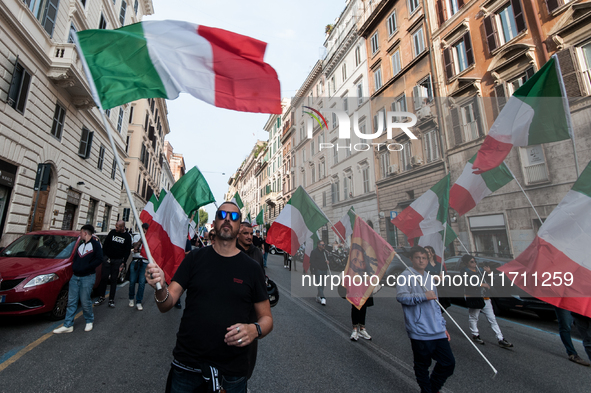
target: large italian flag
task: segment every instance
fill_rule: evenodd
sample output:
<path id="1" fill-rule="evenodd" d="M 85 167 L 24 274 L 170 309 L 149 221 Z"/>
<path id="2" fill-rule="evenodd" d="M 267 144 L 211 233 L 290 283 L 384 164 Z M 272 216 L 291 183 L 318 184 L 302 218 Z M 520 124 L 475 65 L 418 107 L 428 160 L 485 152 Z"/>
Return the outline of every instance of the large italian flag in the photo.
<path id="1" fill-rule="evenodd" d="M 591 317 L 591 168 L 591 162 L 585 169 L 570 191 L 553 211 L 540 228 L 536 237 L 529 247 L 514 260 L 499 269 L 512 279 L 518 273 L 514 283 L 531 295 L 556 306 Z M 537 284 L 533 279 L 535 272 L 537 276 Z"/>
<path id="2" fill-rule="evenodd" d="M 263 60 L 267 43 L 249 37 L 223 30 L 180 21 L 145 21 L 113 30 L 86 30 L 77 33 L 79 44 L 97 89 L 98 96 L 104 110 L 143 98 L 161 98 L 176 99 L 182 91 L 216 106 L 241 111 L 281 114 L 280 93 L 280 84 L 275 70 Z"/>
<path id="3" fill-rule="evenodd" d="M 450 179 L 450 175 L 448 174 L 431 188 L 417 199 L 396 217 L 391 222 L 404 233 L 405 233 L 409 240 L 426 235 L 439 232 L 444 229 L 444 224 L 447 220 L 449 201 Z"/>
<path id="4" fill-rule="evenodd" d="M 513 180 L 513 176 L 505 164 L 501 163 L 499 166 L 481 174 L 477 174 L 473 173 L 472 166 L 476 158 L 475 154 L 465 166 L 462 173 L 450 190 L 450 197 L 449 202 L 450 206 L 458 212 L 461 216 L 473 208 L 485 197 L 491 194 Z"/>
<path id="5" fill-rule="evenodd" d="M 546 64 L 517 90 L 506 104 L 493 124 L 478 153 L 472 167 L 479 173 L 488 171 L 500 165 L 509 153 L 513 146 L 525 146 L 558 141 L 571 138 L 570 112 L 558 61 L 555 54 Z"/>
<path id="6" fill-rule="evenodd" d="M 347 212 L 332 228 L 334 232 L 338 235 L 340 241 L 344 241 L 341 239 L 345 239 L 346 243 L 348 243 L 351 235 L 353 234 L 353 229 L 355 224 L 355 220 L 357 216 L 352 206 Z"/>
<path id="7" fill-rule="evenodd" d="M 199 170 L 195 166 L 177 181 L 167 194 L 163 189 L 158 200 L 154 195 L 142 211 L 140 217 L 141 222 L 150 224 L 146 235 L 146 239 L 155 262 L 164 270 L 166 280 L 168 284 L 185 256 L 185 248 L 191 213 L 203 206 L 215 201 L 207 182 Z"/>
<path id="8" fill-rule="evenodd" d="M 302 244 L 308 239 L 320 228 L 330 221 L 303 188 L 299 186 L 274 222 L 269 229 L 266 242 L 294 255 Z"/>

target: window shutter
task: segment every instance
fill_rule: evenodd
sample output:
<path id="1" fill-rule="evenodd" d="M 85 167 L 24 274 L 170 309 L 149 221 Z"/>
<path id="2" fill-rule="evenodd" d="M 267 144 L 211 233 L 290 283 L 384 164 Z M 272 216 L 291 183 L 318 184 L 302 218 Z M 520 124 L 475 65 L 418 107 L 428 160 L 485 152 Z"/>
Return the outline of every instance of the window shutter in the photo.
<path id="1" fill-rule="evenodd" d="M 94 132 L 93 131 L 89 131 L 88 142 L 87 141 L 86 153 L 84 158 L 89 158 L 90 156 L 92 144 Z"/>
<path id="2" fill-rule="evenodd" d="M 8 98 L 7 102 L 9 106 L 13 107 L 18 95 L 18 90 L 20 86 L 19 79 L 20 79 L 18 70 L 20 65 L 21 70 L 23 68 L 19 63 L 19 56 L 17 55 L 14 66 L 12 75 L 11 84 L 9 90 Z"/>
<path id="3" fill-rule="evenodd" d="M 466 32 L 464 35 L 463 39 L 465 47 L 467 63 L 468 66 L 474 64 L 474 57 L 471 42 L 470 33 Z"/>
<path id="4" fill-rule="evenodd" d="M 439 25 L 441 25 L 445 22 L 446 18 L 446 10 L 445 8 L 446 4 L 446 0 L 437 0 L 436 6 L 437 8 L 437 12 L 439 23 Z"/>
<path id="5" fill-rule="evenodd" d="M 526 70 L 526 80 L 529 80 L 535 73 L 533 67 L 531 67 Z"/>
<path id="6" fill-rule="evenodd" d="M 464 5 L 464 1 L 462 0 L 457 0 L 458 8 L 459 9 Z"/>
<path id="7" fill-rule="evenodd" d="M 550 14 L 556 9 L 565 4 L 563 0 L 545 0 L 547 7 L 549 15 Z"/>
<path id="8" fill-rule="evenodd" d="M 498 35 L 496 29 L 496 27 L 494 23 L 493 16 L 488 16 L 483 19 L 486 38 L 489 49 L 491 53 L 498 47 Z"/>
<path id="9" fill-rule="evenodd" d="M 443 56 L 444 64 L 446 75 L 447 80 L 451 79 L 454 76 L 454 72 L 453 61 L 450 48 L 446 48 L 443 52 Z"/>
<path id="10" fill-rule="evenodd" d="M 462 143 L 462 136 L 460 120 L 459 112 L 458 108 L 452 108 L 451 111 L 452 122 L 454 139 L 454 145 L 456 146 Z"/>
<path id="11" fill-rule="evenodd" d="M 49 0 L 47 3 L 44 14 L 43 22 L 42 24 L 47 33 L 52 37 L 56 19 L 57 15 L 57 11 L 59 6 L 59 0 Z"/>
<path id="12" fill-rule="evenodd" d="M 565 86 L 567 97 L 582 97 L 581 81 L 580 81 L 576 66 L 575 57 L 572 48 L 567 48 L 557 52 L 557 56 L 559 63 Z"/>
<path id="13" fill-rule="evenodd" d="M 419 86 L 414 86 L 413 89 L 413 93 L 414 109 L 417 110 L 421 107 L 421 97 L 419 97 L 420 93 Z"/>
<path id="14" fill-rule="evenodd" d="M 520 0 L 511 0 L 511 4 L 513 9 L 514 16 L 517 29 L 517 33 L 519 33 L 526 29 L 526 25 L 524 16 Z"/>
<path id="15" fill-rule="evenodd" d="M 505 105 L 507 100 L 506 99 L 505 89 L 504 84 L 501 83 L 495 87 L 495 92 L 497 105 L 496 106 L 497 112 L 495 115 L 495 119 L 501 111 Z"/>
<path id="16" fill-rule="evenodd" d="M 483 130 L 480 111 L 480 100 L 478 96 L 476 96 L 473 101 L 473 108 L 475 120 L 477 125 L 478 133 L 479 137 L 481 137 L 484 135 Z"/>

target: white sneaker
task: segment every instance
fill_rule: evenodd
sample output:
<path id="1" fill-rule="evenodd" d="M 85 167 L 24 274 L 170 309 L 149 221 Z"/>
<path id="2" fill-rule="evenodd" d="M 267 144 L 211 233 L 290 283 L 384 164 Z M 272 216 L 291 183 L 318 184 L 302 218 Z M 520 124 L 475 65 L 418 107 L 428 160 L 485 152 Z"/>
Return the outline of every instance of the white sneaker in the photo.
<path id="1" fill-rule="evenodd" d="M 137 303 L 137 309 L 138 311 L 142 311 L 143 309 L 143 307 L 141 303 Z"/>
<path id="2" fill-rule="evenodd" d="M 134 306 L 134 301 L 135 300 L 131 299 L 129 301 L 129 307 L 133 308 Z"/>
<path id="3" fill-rule="evenodd" d="M 372 339 L 365 328 L 366 327 L 361 327 L 359 330 L 359 337 L 361 337 L 365 339 L 370 340 Z"/>
<path id="4" fill-rule="evenodd" d="M 357 327 L 355 327 L 354 326 L 353 331 L 350 337 L 351 341 L 357 341 L 359 336 L 359 333 Z"/>
<path id="5" fill-rule="evenodd" d="M 84 331 L 87 332 L 91 331 L 93 328 L 93 323 L 86 323 L 86 325 Z"/>
<path id="6" fill-rule="evenodd" d="M 53 332 L 54 334 L 69 333 L 73 332 L 73 326 L 67 327 L 63 326 L 53 330 Z"/>
<path id="7" fill-rule="evenodd" d="M 325 306 L 326 304 L 326 300 L 325 298 L 321 298 L 321 302 L 320 300 L 321 305 Z"/>

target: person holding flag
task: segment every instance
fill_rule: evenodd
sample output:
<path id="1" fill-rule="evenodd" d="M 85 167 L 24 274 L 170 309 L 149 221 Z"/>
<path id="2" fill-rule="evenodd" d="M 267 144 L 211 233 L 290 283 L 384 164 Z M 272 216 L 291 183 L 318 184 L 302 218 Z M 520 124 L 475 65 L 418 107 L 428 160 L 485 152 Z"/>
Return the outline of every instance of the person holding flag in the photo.
<path id="1" fill-rule="evenodd" d="M 236 239 L 240 228 L 241 214 L 237 204 L 224 201 L 217 210 L 214 223 L 216 238 L 214 245 L 190 252 L 175 272 L 168 287 L 162 269 L 153 263 L 149 264 L 146 273 L 148 284 L 155 288 L 158 282 L 163 288 L 155 291 L 155 302 L 162 313 L 169 311 L 182 294 L 187 291 L 186 305 L 182 317 L 167 383 L 167 391 L 193 391 L 208 385 L 209 390 L 218 391 L 221 385 L 227 392 L 246 392 L 249 373 L 254 365 L 249 360 L 249 346 L 256 340 L 268 335 L 273 328 L 273 319 L 263 273 L 256 262 L 236 248 Z"/>

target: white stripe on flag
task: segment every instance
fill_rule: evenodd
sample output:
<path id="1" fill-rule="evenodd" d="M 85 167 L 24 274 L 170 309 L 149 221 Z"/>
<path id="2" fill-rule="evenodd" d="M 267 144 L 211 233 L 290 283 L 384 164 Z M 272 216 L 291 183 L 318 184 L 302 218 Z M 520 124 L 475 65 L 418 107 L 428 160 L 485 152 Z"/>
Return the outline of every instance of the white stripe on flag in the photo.
<path id="1" fill-rule="evenodd" d="M 154 216 L 154 220 L 161 225 L 163 229 L 169 236 L 171 243 L 178 247 L 184 249 L 186 244 L 187 232 L 187 228 L 190 220 L 172 193 L 167 193 Z M 164 215 L 167 217 L 162 217 Z"/>

